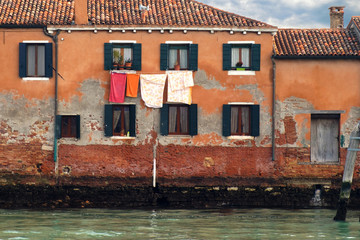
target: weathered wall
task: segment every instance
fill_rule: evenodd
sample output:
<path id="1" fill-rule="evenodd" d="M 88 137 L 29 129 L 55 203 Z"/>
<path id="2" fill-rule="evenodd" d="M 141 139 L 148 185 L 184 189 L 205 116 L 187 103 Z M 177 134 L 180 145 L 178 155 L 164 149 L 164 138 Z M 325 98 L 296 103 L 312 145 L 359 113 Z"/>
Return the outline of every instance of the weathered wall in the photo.
<path id="1" fill-rule="evenodd" d="M 63 139 L 59 140 L 58 181 L 65 184 L 105 185 L 113 183 L 125 185 L 152 185 L 152 169 L 154 155 L 157 161 L 158 183 L 162 185 L 192 186 L 201 185 L 217 186 L 252 185 L 264 182 L 280 185 L 283 179 L 296 179 L 285 184 L 301 184 L 301 179 L 311 179 L 314 184 L 326 179 L 339 178 L 346 153 L 341 149 L 341 163 L 334 165 L 314 165 L 309 163 L 309 147 L 310 125 L 309 114 L 299 112 L 311 109 L 324 110 L 346 110 L 341 119 L 341 131 L 347 140 L 352 127 L 359 118 L 359 96 L 353 94 L 353 88 L 359 86 L 359 72 L 356 61 L 338 62 L 336 66 L 342 70 L 338 72 L 326 63 L 308 62 L 295 61 L 291 62 L 277 61 L 277 74 L 276 161 L 271 161 L 272 62 L 272 36 L 268 33 L 236 33 L 231 35 L 227 32 L 181 32 L 167 33 L 138 31 L 125 33 L 100 31 L 96 33 L 89 31 L 72 31 L 71 33 L 63 32 L 59 35 L 59 72 L 64 79 L 59 78 L 58 86 L 59 100 L 59 114 L 79 114 L 81 118 L 81 139 Z M 126 98 L 124 102 L 136 104 L 136 139 L 108 138 L 104 136 L 104 104 L 108 103 L 110 72 L 104 70 L 104 44 L 110 40 L 135 40 L 142 45 L 142 73 L 164 73 L 160 70 L 160 43 L 167 41 L 192 41 L 199 46 L 198 70 L 194 74 L 193 103 L 198 104 L 198 136 L 161 136 L 159 132 L 160 110 L 146 108 L 141 98 Z M 3 74 L 0 80 L 1 129 L 0 134 L 0 170 L 5 174 L 27 175 L 36 184 L 43 178 L 55 177 L 55 165 L 52 160 L 52 151 L 54 115 L 54 77 L 48 81 L 23 81 L 18 76 L 18 43 L 24 40 L 51 40 L 39 30 L 22 31 L 0 29 L 0 61 L 5 63 L 0 69 Z M 229 139 L 222 136 L 222 105 L 229 102 L 252 102 L 260 105 L 260 136 L 253 139 Z M 254 41 L 261 44 L 261 70 L 254 76 L 229 76 L 227 72 L 222 70 L 222 44 L 230 41 Z M 340 78 L 350 81 L 345 87 L 334 80 Z M 4 183 L 10 183 L 9 177 L 2 177 Z M 300 65 L 310 71 L 298 71 Z M 334 83 L 328 84 L 330 77 Z"/>

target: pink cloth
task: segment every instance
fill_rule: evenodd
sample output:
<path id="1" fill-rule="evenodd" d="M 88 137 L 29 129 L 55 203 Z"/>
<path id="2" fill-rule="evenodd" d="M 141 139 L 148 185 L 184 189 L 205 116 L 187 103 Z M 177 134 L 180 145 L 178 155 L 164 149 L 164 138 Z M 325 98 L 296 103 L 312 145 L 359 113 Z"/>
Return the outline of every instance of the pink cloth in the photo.
<path id="1" fill-rule="evenodd" d="M 111 81 L 109 98 L 109 102 L 123 103 L 124 102 L 125 94 L 126 78 L 126 74 L 115 73 L 111 73 Z"/>

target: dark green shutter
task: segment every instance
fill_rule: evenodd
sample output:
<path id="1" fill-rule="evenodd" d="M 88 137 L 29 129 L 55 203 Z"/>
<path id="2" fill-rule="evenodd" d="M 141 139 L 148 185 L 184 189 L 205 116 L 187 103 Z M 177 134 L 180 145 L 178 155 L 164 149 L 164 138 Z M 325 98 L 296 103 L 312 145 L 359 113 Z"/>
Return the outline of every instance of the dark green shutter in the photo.
<path id="1" fill-rule="evenodd" d="M 198 128 L 197 111 L 197 104 L 191 104 L 189 107 L 189 135 L 193 136 L 198 134 Z"/>
<path id="2" fill-rule="evenodd" d="M 161 44 L 160 47 L 160 70 L 167 70 L 168 68 L 168 55 L 169 45 L 167 44 Z"/>
<path id="3" fill-rule="evenodd" d="M 197 71 L 198 69 L 198 44 L 190 44 L 189 47 L 189 65 L 188 69 L 193 71 Z"/>
<path id="4" fill-rule="evenodd" d="M 61 122 L 62 116 L 60 115 L 56 115 L 55 120 L 55 137 L 56 139 L 60 139 L 61 137 Z"/>
<path id="5" fill-rule="evenodd" d="M 260 134 L 260 128 L 259 130 L 260 122 L 260 109 L 259 105 L 252 105 L 251 107 L 250 105 L 251 123 L 250 121 L 251 129 L 251 136 L 259 136 Z"/>
<path id="6" fill-rule="evenodd" d="M 223 136 L 230 136 L 231 134 L 231 105 L 223 105 L 223 115 L 222 119 L 223 123 L 222 125 L 223 129 Z"/>
<path id="7" fill-rule="evenodd" d="M 107 137 L 113 136 L 113 106 L 109 104 L 106 104 L 105 106 L 104 123 L 104 132 Z"/>
<path id="8" fill-rule="evenodd" d="M 112 44 L 110 43 L 104 43 L 104 70 L 112 70 Z"/>
<path id="9" fill-rule="evenodd" d="M 169 105 L 167 104 L 163 104 L 163 106 L 160 111 L 160 134 L 164 136 L 167 136 L 169 132 Z"/>
<path id="10" fill-rule="evenodd" d="M 136 105 L 129 105 L 129 111 L 130 115 L 129 117 L 130 125 L 129 123 L 130 129 L 130 135 L 131 137 L 135 137 L 136 135 Z"/>
<path id="11" fill-rule="evenodd" d="M 26 58 L 26 48 L 27 44 L 25 43 L 20 43 L 19 46 L 19 77 L 21 78 L 26 77 L 27 73 L 26 72 L 27 65 Z"/>
<path id="12" fill-rule="evenodd" d="M 76 115 L 75 118 L 76 116 L 76 138 L 80 139 L 80 129 L 81 131 L 80 122 L 80 115 Z"/>
<path id="13" fill-rule="evenodd" d="M 231 44 L 223 44 L 223 70 L 231 70 Z"/>
<path id="14" fill-rule="evenodd" d="M 141 51 L 141 44 L 137 43 L 136 43 L 134 44 L 133 45 L 133 56 L 132 69 L 134 70 L 141 71 L 141 64 L 142 60 Z"/>
<path id="15" fill-rule="evenodd" d="M 53 76 L 53 57 L 52 52 L 53 48 L 52 47 L 52 43 L 46 43 L 45 46 L 45 77 L 52 78 Z"/>
<path id="16" fill-rule="evenodd" d="M 251 70 L 256 71 L 260 71 L 260 67 L 261 49 L 261 45 L 259 44 L 253 44 L 251 47 Z"/>

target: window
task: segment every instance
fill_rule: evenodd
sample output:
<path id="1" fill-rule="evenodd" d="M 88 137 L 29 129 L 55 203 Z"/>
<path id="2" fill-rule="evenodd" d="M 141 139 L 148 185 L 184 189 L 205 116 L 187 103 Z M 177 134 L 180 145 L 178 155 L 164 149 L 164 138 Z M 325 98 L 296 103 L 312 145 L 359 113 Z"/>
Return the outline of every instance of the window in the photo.
<path id="1" fill-rule="evenodd" d="M 160 51 L 160 70 L 191 70 L 196 71 L 198 67 L 198 44 L 161 44 Z"/>
<path id="2" fill-rule="evenodd" d="M 56 137 L 59 138 L 80 138 L 80 116 L 78 115 L 57 115 L 56 118 Z"/>
<path id="3" fill-rule="evenodd" d="M 131 137 L 135 137 L 135 115 L 136 105 L 127 105 L 123 104 L 119 105 L 107 104 L 105 107 L 105 136 L 118 136 Z"/>
<path id="4" fill-rule="evenodd" d="M 259 105 L 254 105 L 232 104 L 227 105 L 223 105 L 223 136 L 259 136 L 259 125 L 260 121 L 259 114 Z"/>
<path id="5" fill-rule="evenodd" d="M 260 53 L 261 49 L 260 44 L 223 44 L 223 70 L 243 70 L 260 71 Z"/>
<path id="6" fill-rule="evenodd" d="M 28 42 L 30 43 L 19 43 L 19 75 L 21 78 L 30 77 L 45 77 L 49 78 L 52 77 L 52 43 L 35 43 Z"/>
<path id="7" fill-rule="evenodd" d="M 121 69 L 128 70 L 136 70 L 141 71 L 141 44 L 135 43 L 104 43 L 104 70 L 114 70 L 118 69 L 123 70 Z"/>
<path id="8" fill-rule="evenodd" d="M 339 138 L 340 114 L 312 114 L 311 117 L 311 162 L 318 162 L 322 163 L 331 162 L 339 162 Z"/>
<path id="9" fill-rule="evenodd" d="M 188 105 L 184 104 L 164 104 L 161 110 L 161 134 L 165 136 L 168 135 L 197 135 L 197 104 Z"/>

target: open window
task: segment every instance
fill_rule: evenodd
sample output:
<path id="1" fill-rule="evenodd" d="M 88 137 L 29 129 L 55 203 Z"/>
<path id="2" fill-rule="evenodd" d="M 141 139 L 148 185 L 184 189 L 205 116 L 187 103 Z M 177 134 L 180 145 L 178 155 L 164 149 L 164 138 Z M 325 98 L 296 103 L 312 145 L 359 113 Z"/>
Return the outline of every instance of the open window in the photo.
<path id="1" fill-rule="evenodd" d="M 260 60 L 261 44 L 234 43 L 229 44 L 223 44 L 223 70 L 231 70 L 252 71 L 260 71 Z"/>
<path id="2" fill-rule="evenodd" d="M 190 70 L 197 71 L 198 65 L 198 45 L 196 44 L 169 43 L 168 43 L 164 43 L 166 44 L 161 44 L 160 51 L 160 70 Z"/>
<path id="3" fill-rule="evenodd" d="M 259 105 L 227 104 L 229 105 L 223 105 L 223 136 L 259 136 L 260 112 Z"/>
<path id="4" fill-rule="evenodd" d="M 136 70 L 141 71 L 141 44 L 137 43 L 119 43 L 113 42 L 115 43 L 104 43 L 104 70 Z"/>
<path id="5" fill-rule="evenodd" d="M 53 69 L 52 66 L 52 43 L 34 42 L 24 42 L 19 44 L 19 77 L 24 78 L 51 78 Z"/>
<path id="6" fill-rule="evenodd" d="M 184 104 L 164 104 L 161 110 L 161 134 L 166 136 L 167 135 L 197 135 L 197 104 L 188 105 Z"/>
<path id="7" fill-rule="evenodd" d="M 116 104 L 106 104 L 105 107 L 105 118 L 104 122 L 105 126 L 105 136 L 116 136 L 131 137 L 135 137 L 135 117 L 136 105 Z"/>

